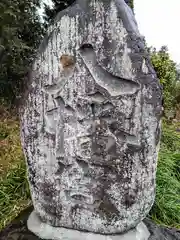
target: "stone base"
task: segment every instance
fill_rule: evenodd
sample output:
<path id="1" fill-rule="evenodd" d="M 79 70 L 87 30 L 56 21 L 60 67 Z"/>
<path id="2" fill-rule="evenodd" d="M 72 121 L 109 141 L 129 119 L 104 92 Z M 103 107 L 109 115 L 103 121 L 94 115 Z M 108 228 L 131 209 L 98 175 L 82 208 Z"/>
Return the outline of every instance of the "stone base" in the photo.
<path id="1" fill-rule="evenodd" d="M 32 206 L 30 207 L 29 207 L 25 210 L 21 212 L 17 218 L 16 218 L 7 226 L 1 231 L 0 232 L 0 240 L 42 240 L 36 235 L 32 232 L 28 230 L 27 225 L 27 221 L 34 208 Z M 157 225 L 147 218 L 147 219 L 143 220 L 148 229 L 150 233 L 150 236 L 148 240 L 180 240 L 180 230 L 173 228 L 168 228 L 160 226 Z M 119 240 L 119 236 L 118 235 L 118 240 Z M 93 240 L 95 239 L 90 239 Z"/>
<path id="2" fill-rule="evenodd" d="M 70 229 L 54 227 L 42 222 L 38 216 L 36 215 L 35 211 L 33 211 L 30 216 L 27 222 L 28 229 L 39 237 L 43 239 L 60 240 L 148 240 L 150 234 L 147 228 L 143 222 L 140 223 L 136 228 L 131 230 L 124 234 L 112 235 L 104 235 L 86 232 L 79 231 Z"/>

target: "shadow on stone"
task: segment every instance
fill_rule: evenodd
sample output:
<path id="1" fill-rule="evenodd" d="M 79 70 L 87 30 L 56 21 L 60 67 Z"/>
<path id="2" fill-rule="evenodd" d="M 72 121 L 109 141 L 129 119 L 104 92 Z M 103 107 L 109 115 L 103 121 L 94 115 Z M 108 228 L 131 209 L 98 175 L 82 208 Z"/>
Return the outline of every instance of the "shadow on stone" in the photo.
<path id="1" fill-rule="evenodd" d="M 145 219 L 144 222 L 146 225 L 151 235 L 149 239 L 150 240 L 180 240 L 180 230 L 178 230 L 174 228 L 169 228 L 161 227 L 155 224 L 149 219 Z"/>
<path id="2" fill-rule="evenodd" d="M 31 206 L 20 213 L 18 217 L 13 220 L 7 227 L 0 232 L 0 240 L 38 240 L 41 238 L 39 238 L 31 232 L 28 230 L 27 225 L 27 220 L 29 216 L 33 209 L 33 207 Z"/>

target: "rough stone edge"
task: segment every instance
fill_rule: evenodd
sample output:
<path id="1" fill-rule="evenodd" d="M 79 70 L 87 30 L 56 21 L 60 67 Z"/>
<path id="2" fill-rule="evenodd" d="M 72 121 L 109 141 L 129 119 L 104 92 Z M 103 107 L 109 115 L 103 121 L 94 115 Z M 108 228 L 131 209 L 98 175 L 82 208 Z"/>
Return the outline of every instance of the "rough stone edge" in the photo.
<path id="1" fill-rule="evenodd" d="M 124 234 L 114 235 L 104 235 L 87 232 L 83 232 L 71 229 L 61 228 L 51 226 L 41 221 L 39 217 L 37 215 L 35 211 L 33 211 L 30 215 L 27 222 L 27 226 L 29 230 L 39 237 L 43 239 L 62 240 L 92 240 L 144 240 L 148 240 L 150 236 L 150 234 L 146 226 L 143 222 L 139 223 L 136 228 L 131 230 Z"/>

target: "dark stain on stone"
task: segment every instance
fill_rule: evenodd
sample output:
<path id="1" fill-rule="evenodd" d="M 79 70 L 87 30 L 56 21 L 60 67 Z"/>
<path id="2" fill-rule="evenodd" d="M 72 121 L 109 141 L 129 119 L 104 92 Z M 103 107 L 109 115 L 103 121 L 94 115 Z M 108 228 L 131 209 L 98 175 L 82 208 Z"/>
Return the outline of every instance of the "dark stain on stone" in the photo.
<path id="1" fill-rule="evenodd" d="M 80 209 L 81 208 L 79 204 L 75 204 L 75 205 L 71 207 L 71 215 L 73 220 L 74 218 L 73 214 L 74 215 L 76 215 L 77 209 Z"/>
<path id="2" fill-rule="evenodd" d="M 86 201 L 86 197 L 80 194 L 74 194 L 76 195 L 72 195 L 71 198 L 73 198 L 75 200 L 85 202 Z"/>
<path id="3" fill-rule="evenodd" d="M 140 145 L 141 146 L 129 143 L 127 143 L 128 153 L 132 154 L 136 152 L 140 152 L 142 150 L 142 146 Z"/>
<path id="4" fill-rule="evenodd" d="M 91 110 L 94 117 L 95 115 L 95 111 L 96 113 L 95 108 L 95 103 L 92 103 L 91 106 Z"/>
<path id="5" fill-rule="evenodd" d="M 74 98 L 76 98 L 78 94 L 76 90 L 74 88 L 73 90 L 73 94 Z"/>
<path id="6" fill-rule="evenodd" d="M 60 96 L 59 96 L 55 98 L 55 101 L 57 106 L 62 106 L 60 107 L 65 106 L 65 102 L 63 98 Z"/>
<path id="7" fill-rule="evenodd" d="M 110 166 L 109 162 L 107 165 L 104 165 L 103 161 L 101 166 L 101 164 L 95 164 L 96 167 L 103 167 L 104 171 L 104 174 L 100 177 L 100 181 L 103 181 L 108 180 L 108 175 L 113 175 L 118 176 L 119 174 L 119 173 L 116 166 L 111 164 Z"/>
<path id="8" fill-rule="evenodd" d="M 155 135 L 156 145 L 157 146 L 160 140 L 161 134 L 161 130 L 159 126 L 157 126 Z"/>
<path id="9" fill-rule="evenodd" d="M 36 110 L 34 110 L 34 116 L 36 117 L 40 117 L 40 113 Z"/>
<path id="10" fill-rule="evenodd" d="M 134 194 L 127 193 L 123 195 L 125 196 L 122 198 L 124 198 L 123 203 L 127 208 L 131 207 L 136 201 L 136 195 L 134 191 Z"/>
<path id="11" fill-rule="evenodd" d="M 102 111 L 99 115 L 99 116 L 101 119 L 102 120 L 107 122 L 108 123 L 112 121 L 114 114 L 113 110 L 110 111 L 112 112 L 106 111 Z"/>
<path id="12" fill-rule="evenodd" d="M 33 166 L 29 164 L 28 165 L 29 179 L 29 180 L 33 186 L 34 188 L 36 185 L 36 183 L 35 178 L 36 174 Z"/>
<path id="13" fill-rule="evenodd" d="M 89 172 L 89 164 L 87 162 L 80 158 L 76 158 L 76 161 L 78 164 L 82 169 L 84 173 L 84 174 L 88 174 Z"/>
<path id="14" fill-rule="evenodd" d="M 96 92 L 100 92 L 103 96 L 104 94 L 104 98 L 105 97 L 109 100 L 113 99 L 114 98 L 115 99 L 117 97 L 112 97 L 108 91 L 95 82 L 94 83 L 94 89 Z"/>
<path id="15" fill-rule="evenodd" d="M 147 141 L 145 138 L 144 140 L 141 144 L 142 147 L 141 152 L 142 154 L 139 155 L 139 158 L 143 167 L 146 168 L 147 168 L 146 156 L 147 156 L 149 150 L 148 147 Z"/>
<path id="16" fill-rule="evenodd" d="M 55 190 L 56 191 L 53 186 L 53 184 L 45 182 L 43 183 L 42 183 L 38 185 L 38 189 L 39 193 L 41 193 L 43 197 L 44 201 L 49 202 L 51 202 L 54 195 Z"/>
<path id="17" fill-rule="evenodd" d="M 65 166 L 62 162 L 58 161 L 58 168 L 56 172 L 56 175 L 62 175 L 63 171 L 64 173 L 65 167 Z"/>
<path id="18" fill-rule="evenodd" d="M 41 151 L 40 153 L 40 149 L 37 149 L 37 154 L 38 156 L 42 156 Z"/>
<path id="19" fill-rule="evenodd" d="M 153 177 L 151 181 L 152 186 L 156 185 L 155 184 L 155 179 Z"/>
<path id="20" fill-rule="evenodd" d="M 55 217 L 59 219 L 61 219 L 62 213 L 62 205 L 60 204 L 59 203 L 57 207 L 56 204 L 57 203 L 45 203 L 47 204 L 42 204 L 42 206 L 47 214 L 52 215 L 54 219 L 54 217 Z"/>
<path id="21" fill-rule="evenodd" d="M 119 122 L 115 121 L 113 122 L 109 125 L 110 132 L 111 131 L 113 133 L 117 130 L 119 126 Z"/>
<path id="22" fill-rule="evenodd" d="M 85 43 L 81 46 L 81 50 L 85 50 L 84 51 L 88 49 L 94 50 L 93 49 L 93 48 L 92 44 L 86 43 Z"/>
<path id="23" fill-rule="evenodd" d="M 107 68 L 108 65 L 111 64 L 113 63 L 111 63 L 112 55 L 112 46 L 114 42 L 114 39 L 113 41 L 112 39 L 113 43 L 110 43 L 110 41 L 108 37 L 106 36 L 107 34 L 104 35 L 103 45 L 104 47 L 103 46 L 104 51 L 103 52 L 104 56 L 106 56 L 106 58 L 103 58 L 102 65 L 103 65 Z M 105 26 L 104 28 L 106 29 L 107 27 Z"/>
<path id="24" fill-rule="evenodd" d="M 117 219 L 119 215 L 119 211 L 118 210 L 113 203 L 112 203 L 107 194 L 104 193 L 103 196 L 103 198 L 98 210 L 99 210 L 99 212 L 103 215 L 101 216 L 106 217 L 109 222 L 110 222 L 116 217 Z"/>
<path id="25" fill-rule="evenodd" d="M 56 216 L 56 207 L 51 205 L 50 203 L 48 204 L 42 204 L 42 208 L 43 207 L 45 212 L 48 214 L 55 216 Z"/>
<path id="26" fill-rule="evenodd" d="M 32 137 L 35 139 L 37 139 L 39 135 L 38 131 L 37 130 L 33 133 Z"/>
<path id="27" fill-rule="evenodd" d="M 45 132 L 45 136 L 43 137 L 50 139 L 54 142 L 56 141 L 56 135 L 54 134 L 48 133 L 50 132 Z"/>

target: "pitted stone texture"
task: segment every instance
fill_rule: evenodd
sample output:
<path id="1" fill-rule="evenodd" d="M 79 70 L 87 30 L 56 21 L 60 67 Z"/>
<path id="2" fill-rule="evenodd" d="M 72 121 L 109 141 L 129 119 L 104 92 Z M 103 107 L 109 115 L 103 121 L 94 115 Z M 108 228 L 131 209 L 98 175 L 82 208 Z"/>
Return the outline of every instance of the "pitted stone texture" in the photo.
<path id="1" fill-rule="evenodd" d="M 28 90 L 24 102 L 21 114 L 22 126 L 22 143 L 27 161 L 32 197 L 35 209 L 43 221 L 51 225 L 105 234 L 121 233 L 135 227 L 148 213 L 154 201 L 156 167 L 160 133 L 161 99 L 161 87 L 146 52 L 143 39 L 139 33 L 136 21 L 131 10 L 123 0 L 80 0 L 75 4 L 59 13 L 54 24 L 50 28 L 40 48 L 39 53 L 34 63 Z"/>
<path id="2" fill-rule="evenodd" d="M 143 222 L 139 223 L 137 227 L 123 234 L 115 235 L 106 235 L 96 234 L 88 232 L 84 232 L 65 228 L 61 228 L 54 227 L 42 222 L 41 221 L 38 217 L 35 212 L 32 212 L 32 213 L 29 218 L 27 223 L 28 229 L 42 239 L 61 240 L 148 240 L 150 234 L 146 226 Z"/>

